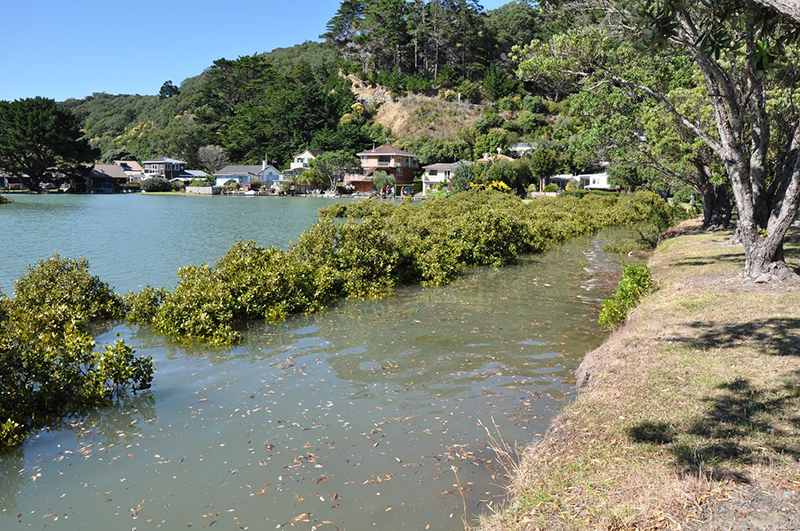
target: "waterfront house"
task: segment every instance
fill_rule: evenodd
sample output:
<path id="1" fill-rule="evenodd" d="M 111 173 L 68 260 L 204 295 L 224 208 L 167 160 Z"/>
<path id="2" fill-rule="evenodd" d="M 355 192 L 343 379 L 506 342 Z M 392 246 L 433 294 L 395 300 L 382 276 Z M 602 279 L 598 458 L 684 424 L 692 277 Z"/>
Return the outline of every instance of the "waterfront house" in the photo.
<path id="1" fill-rule="evenodd" d="M 310 168 L 310 162 L 324 153 L 322 150 L 311 150 L 307 149 L 302 152 L 293 156 L 289 171 L 294 175 L 298 175 Z"/>
<path id="2" fill-rule="evenodd" d="M 424 173 L 422 179 L 422 194 L 426 196 L 429 191 L 434 191 L 437 186 L 449 186 L 455 171 L 459 166 L 466 165 L 471 165 L 472 163 L 468 161 L 459 161 L 461 162 L 443 163 L 439 163 L 423 166 Z"/>
<path id="3" fill-rule="evenodd" d="M 113 164 L 96 164 L 89 173 L 85 176 L 86 188 L 87 191 L 95 193 L 112 193 L 119 190 L 119 186 L 128 182 L 128 176 L 120 165 Z"/>
<path id="4" fill-rule="evenodd" d="M 144 178 L 144 170 L 140 164 L 136 161 L 114 160 L 112 164 L 120 166 L 127 176 L 129 182 L 141 182 Z"/>
<path id="5" fill-rule="evenodd" d="M 394 176 L 397 187 L 409 186 L 413 185 L 414 171 L 417 167 L 414 154 L 388 146 L 379 147 L 355 154 L 361 159 L 361 172 L 349 172 L 345 174 L 344 183 L 346 187 L 357 192 L 369 192 L 373 191 L 372 180 L 375 171 L 384 171 Z"/>
<path id="6" fill-rule="evenodd" d="M 242 186 L 248 186 L 255 181 L 259 181 L 266 188 L 282 180 L 281 171 L 265 161 L 260 165 L 230 165 L 223 168 L 214 174 L 216 181 L 216 185 L 222 187 L 237 183 Z"/>
<path id="7" fill-rule="evenodd" d="M 144 178 L 161 177 L 170 180 L 176 177 L 182 176 L 186 167 L 186 162 L 169 158 L 163 157 L 158 159 L 148 161 L 144 161 Z"/>

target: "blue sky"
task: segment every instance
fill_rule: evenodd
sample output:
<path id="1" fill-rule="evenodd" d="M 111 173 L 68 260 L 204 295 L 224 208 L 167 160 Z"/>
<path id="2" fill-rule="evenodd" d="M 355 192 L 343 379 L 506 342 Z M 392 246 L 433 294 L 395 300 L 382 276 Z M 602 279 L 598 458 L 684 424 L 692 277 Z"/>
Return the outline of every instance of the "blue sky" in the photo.
<path id="1" fill-rule="evenodd" d="M 0 101 L 42 96 L 60 101 L 70 98 L 81 98 L 96 92 L 115 94 L 157 94 L 164 81 L 171 80 L 176 84 L 200 73 L 215 60 L 223 57 L 231 59 L 317 39 L 340 5 L 340 0 L 305 0 L 281 1 L 229 0 L 222 2 L 201 2 L 185 0 L 141 0 L 134 2 L 87 0 L 25 0 L 4 3 L 0 31 Z M 493 9 L 511 0 L 485 0 L 480 3 L 487 9 Z"/>

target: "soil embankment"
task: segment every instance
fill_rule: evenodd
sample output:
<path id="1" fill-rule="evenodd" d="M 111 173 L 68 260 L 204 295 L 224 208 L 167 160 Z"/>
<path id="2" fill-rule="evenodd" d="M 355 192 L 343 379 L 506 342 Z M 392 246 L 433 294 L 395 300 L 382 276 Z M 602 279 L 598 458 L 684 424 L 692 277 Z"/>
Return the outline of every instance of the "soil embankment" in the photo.
<path id="1" fill-rule="evenodd" d="M 511 498 L 506 509 L 481 523 L 484 529 L 800 529 L 800 284 L 786 285 L 743 283 L 737 276 L 744 263 L 742 248 L 726 243 L 731 234 L 700 232 L 690 223 L 684 225 L 677 236 L 662 243 L 649 261 L 657 287 L 603 346 L 587 355 L 578 372 L 579 397 L 561 413 L 542 440 L 526 449 L 510 486 Z M 800 230 L 793 229 L 786 247 L 787 263 L 800 270 Z"/>

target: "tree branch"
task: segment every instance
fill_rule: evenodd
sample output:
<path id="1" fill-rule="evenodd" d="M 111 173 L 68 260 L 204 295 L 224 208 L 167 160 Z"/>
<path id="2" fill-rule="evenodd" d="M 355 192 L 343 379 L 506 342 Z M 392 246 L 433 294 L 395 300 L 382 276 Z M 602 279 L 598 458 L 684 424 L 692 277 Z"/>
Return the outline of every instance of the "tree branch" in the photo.
<path id="1" fill-rule="evenodd" d="M 612 75 L 611 78 L 616 82 L 623 85 L 640 90 L 644 92 L 664 106 L 678 121 L 682 125 L 696 135 L 712 149 L 719 154 L 723 153 L 722 145 L 709 135 L 699 126 L 687 118 L 682 114 L 661 94 L 647 86 L 627 80 L 621 77 Z"/>

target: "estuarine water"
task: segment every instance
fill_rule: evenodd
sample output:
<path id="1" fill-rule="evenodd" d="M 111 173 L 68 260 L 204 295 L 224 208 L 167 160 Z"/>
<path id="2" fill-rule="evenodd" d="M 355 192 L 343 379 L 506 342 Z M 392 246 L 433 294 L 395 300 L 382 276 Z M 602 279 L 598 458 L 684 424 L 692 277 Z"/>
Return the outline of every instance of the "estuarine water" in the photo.
<path id="1" fill-rule="evenodd" d="M 58 529 L 238 528 L 243 529 L 462 529 L 464 521 L 502 502 L 504 469 L 495 458 L 487 431 L 511 445 L 528 443 L 544 432 L 550 420 L 572 393 L 574 370 L 585 352 L 599 345 L 605 335 L 596 323 L 599 301 L 611 292 L 619 272 L 619 257 L 603 252 L 603 243 L 617 234 L 608 230 L 595 236 L 577 238 L 505 269 L 476 268 L 445 287 L 401 287 L 385 300 L 345 301 L 320 314 L 293 318 L 278 324 L 248 323 L 243 344 L 228 349 L 178 345 L 144 327 L 118 322 L 99 324 L 95 331 L 99 343 L 109 343 L 119 334 L 141 354 L 153 356 L 156 369 L 152 390 L 129 401 L 65 421 L 30 437 L 23 447 L 0 458 L 0 522 L 3 528 Z M 215 261 L 238 238 L 284 247 L 315 222 L 316 209 L 330 200 L 301 198 L 136 196 L 15 196 L 15 205 L 0 207 L 3 242 L 0 258 L 0 284 L 6 294 L 28 264 L 57 252 L 68 257 L 87 256 L 92 272 L 122 293 L 148 285 L 174 286 L 178 266 Z"/>

